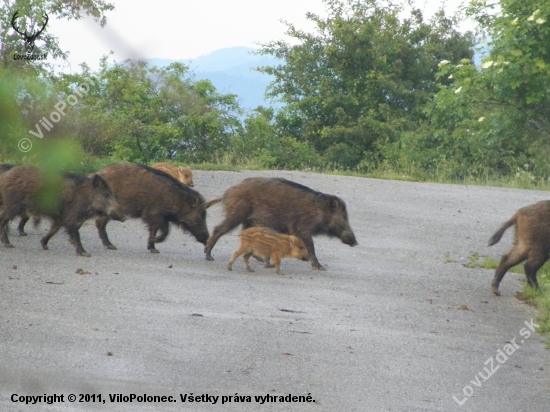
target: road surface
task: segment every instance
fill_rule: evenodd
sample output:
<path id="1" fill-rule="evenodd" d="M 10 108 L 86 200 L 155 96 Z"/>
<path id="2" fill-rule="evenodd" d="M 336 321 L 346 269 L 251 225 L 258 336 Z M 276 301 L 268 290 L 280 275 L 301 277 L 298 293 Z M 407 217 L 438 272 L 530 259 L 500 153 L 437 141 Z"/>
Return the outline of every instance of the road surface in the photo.
<path id="1" fill-rule="evenodd" d="M 463 267 L 472 252 L 497 258 L 511 248 L 512 229 L 507 232 L 500 243 L 488 249 L 486 240 L 520 207 L 547 198 L 547 193 L 535 191 L 405 182 L 294 172 L 265 171 L 227 172 L 195 171 L 195 188 L 208 199 L 220 196 L 230 186 L 250 176 L 283 177 L 344 199 L 359 246 L 352 248 L 335 239 L 315 237 L 316 255 L 328 271 L 313 271 L 309 263 L 287 258 L 282 262 L 283 277 L 251 260 L 256 273 L 247 273 L 240 258 L 229 273 L 225 265 L 238 244 L 238 237 L 225 235 L 213 250 L 214 262 L 204 260 L 203 246 L 174 226 L 166 242 L 156 245 L 161 254 L 151 255 L 146 248 L 147 232 L 140 221 L 112 222 L 106 227 L 118 251 L 104 250 L 91 221 L 81 229 L 83 245 L 92 257 L 78 257 L 64 232 L 50 240 L 50 251 L 43 251 L 38 243 L 47 226 L 28 227 L 29 237 L 17 237 L 13 221 L 11 239 L 15 249 L 0 249 L 0 411 L 55 411 L 78 410 L 117 411 L 471 411 L 548 411 L 550 407 L 550 351 L 544 348 L 544 337 L 532 332 L 535 310 L 513 296 L 522 289 L 522 276 L 508 273 L 501 284 L 501 298 L 489 291 L 493 271 Z M 222 207 L 216 204 L 207 212 L 210 232 L 222 219 Z"/>

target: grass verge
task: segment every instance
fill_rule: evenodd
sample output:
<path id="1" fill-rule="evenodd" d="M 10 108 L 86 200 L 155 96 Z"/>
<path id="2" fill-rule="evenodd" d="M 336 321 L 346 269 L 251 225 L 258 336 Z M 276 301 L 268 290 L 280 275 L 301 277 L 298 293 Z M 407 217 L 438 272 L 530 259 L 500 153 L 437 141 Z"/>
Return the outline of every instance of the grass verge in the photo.
<path id="1" fill-rule="evenodd" d="M 538 310 L 538 314 L 536 318 L 536 323 L 540 325 L 537 331 L 548 338 L 546 342 L 546 347 L 550 350 L 550 262 L 547 262 L 537 273 L 537 278 L 540 289 L 534 289 L 528 286 L 526 281 L 524 280 L 523 290 L 518 297 L 527 303 L 535 306 Z M 480 268 L 494 270 L 497 268 L 499 262 L 486 255 L 480 255 L 476 252 L 472 252 L 468 258 L 468 262 L 462 265 L 469 268 Z M 509 272 L 525 274 L 523 268 L 519 265 L 510 269 Z"/>

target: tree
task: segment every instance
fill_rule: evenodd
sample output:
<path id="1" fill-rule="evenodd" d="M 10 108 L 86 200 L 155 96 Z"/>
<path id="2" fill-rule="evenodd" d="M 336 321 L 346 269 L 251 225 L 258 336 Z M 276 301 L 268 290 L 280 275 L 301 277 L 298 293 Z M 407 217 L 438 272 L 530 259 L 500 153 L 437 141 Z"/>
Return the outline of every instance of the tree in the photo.
<path id="1" fill-rule="evenodd" d="M 121 160 L 141 162 L 145 163 L 168 159 L 184 162 L 195 162 L 212 161 L 215 155 L 228 150 L 231 144 L 231 137 L 239 131 L 241 110 L 234 94 L 220 95 L 208 80 L 195 81 L 188 75 L 188 67 L 180 63 L 174 63 L 164 68 L 151 67 L 144 61 L 108 64 L 106 56 L 102 61 L 99 73 L 95 76 L 97 80 L 91 80 L 94 76 L 85 65 L 82 75 L 61 75 L 57 87 L 57 99 L 66 100 L 79 84 L 86 83 L 90 85 L 90 91 L 74 105 L 67 105 L 67 113 L 57 132 L 73 136 L 80 141 L 84 149 L 90 154 L 98 156 L 113 156 Z"/>
<path id="2" fill-rule="evenodd" d="M 505 175 L 516 173 L 535 177 L 532 173 L 545 178 L 550 176 L 550 56 L 550 5 L 533 0 L 503 0 L 497 3 L 489 3 L 475 0 L 471 2 L 466 12 L 479 23 L 480 33 L 489 44 L 482 64 L 477 68 L 470 62 L 453 62 L 445 61 L 440 64 L 440 77 L 450 79 L 452 83 L 442 86 L 429 110 L 432 131 L 443 126 L 447 129 L 446 146 L 449 150 L 449 158 L 454 156 L 461 169 L 460 175 L 475 174 L 471 171 L 477 165 L 484 165 L 492 174 Z"/>
<path id="3" fill-rule="evenodd" d="M 330 15 L 324 19 L 310 13 L 306 16 L 317 25 L 315 33 L 307 33 L 286 22 L 287 34 L 298 41 L 297 46 L 281 41 L 274 41 L 262 46 L 260 54 L 270 54 L 284 60 L 284 64 L 274 67 L 264 67 L 259 70 L 276 77 L 267 94 L 287 104 L 279 117 L 280 134 L 293 136 L 300 141 L 308 141 L 329 162 L 341 167 L 350 168 L 357 166 L 363 158 L 380 154 L 380 146 L 397 141 L 401 132 L 413 129 L 425 116 L 422 109 L 438 90 L 436 76 L 439 60 L 472 58 L 473 34 L 455 31 L 457 18 L 448 18 L 441 9 L 430 22 L 425 22 L 420 10 L 411 8 L 409 18 L 400 18 L 405 8 L 388 0 L 325 0 Z"/>
<path id="4" fill-rule="evenodd" d="M 17 10 L 20 17 L 17 21 L 23 31 L 36 32 L 37 28 L 45 22 L 44 15 L 48 15 L 50 19 L 56 19 L 79 20 L 85 15 L 92 16 L 103 28 L 107 21 L 105 13 L 114 9 L 114 5 L 104 0 L 76 0 L 72 1 L 52 0 L 0 0 L 3 4 L 0 8 L 0 65 L 4 68 L 15 67 L 19 70 L 43 70 L 52 66 L 41 60 L 14 60 L 13 54 L 25 54 L 25 43 L 21 35 L 16 33 L 11 24 L 13 15 Z M 34 54 L 46 53 L 49 58 L 67 58 L 68 52 L 61 50 L 57 39 L 48 29 L 47 24 L 35 47 Z"/>

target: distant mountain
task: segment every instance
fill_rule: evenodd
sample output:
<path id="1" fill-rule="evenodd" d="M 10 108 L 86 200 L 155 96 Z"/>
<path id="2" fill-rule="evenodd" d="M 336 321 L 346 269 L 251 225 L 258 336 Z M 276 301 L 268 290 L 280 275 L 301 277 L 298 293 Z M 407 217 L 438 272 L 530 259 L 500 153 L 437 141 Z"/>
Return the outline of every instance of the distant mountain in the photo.
<path id="1" fill-rule="evenodd" d="M 189 65 L 191 71 L 197 80 L 209 79 L 220 93 L 230 93 L 238 95 L 241 107 L 248 109 L 253 109 L 260 105 L 280 107 L 280 104 L 275 104 L 265 99 L 264 94 L 268 85 L 274 77 L 252 70 L 260 66 L 275 66 L 283 62 L 275 57 L 252 54 L 256 49 L 244 47 L 232 47 L 218 50 L 206 55 L 193 59 L 172 60 L 166 59 L 148 59 L 150 64 L 160 67 L 164 67 L 174 62 L 179 62 Z"/>

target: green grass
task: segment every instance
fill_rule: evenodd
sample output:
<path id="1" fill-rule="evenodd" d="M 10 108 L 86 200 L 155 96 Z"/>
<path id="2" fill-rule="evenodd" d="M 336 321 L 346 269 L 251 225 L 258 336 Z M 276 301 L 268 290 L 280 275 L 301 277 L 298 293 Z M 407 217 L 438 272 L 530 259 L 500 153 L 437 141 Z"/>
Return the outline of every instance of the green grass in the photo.
<path id="1" fill-rule="evenodd" d="M 540 289 L 538 290 L 530 288 L 526 283 L 521 296 L 529 303 L 537 307 L 539 312 L 536 318 L 536 322 L 541 326 L 536 330 L 540 333 L 548 336 L 550 333 L 550 266 L 547 262 L 537 273 L 537 278 Z M 550 337 L 546 342 L 546 347 L 550 350 Z"/>
<path id="2" fill-rule="evenodd" d="M 489 171 L 480 177 L 452 178 L 448 172 L 440 171 L 433 173 L 429 173 L 415 166 L 401 167 L 395 167 L 385 164 L 352 170 L 340 168 L 334 165 L 316 166 L 296 170 L 325 174 L 393 180 L 433 183 L 439 183 L 484 186 L 540 190 L 550 191 L 550 180 L 544 179 L 526 178 L 524 174 L 517 174 L 509 176 L 493 176 Z M 168 160 L 174 166 L 187 166 L 195 170 L 222 171 L 258 170 L 269 170 L 261 161 L 254 159 L 235 160 L 235 157 L 229 154 L 223 154 L 215 157 L 212 162 L 196 163 L 186 163 Z M 120 160 L 113 158 L 99 158 L 85 155 L 77 165 L 73 165 L 68 171 L 80 174 L 89 174 L 111 163 L 119 162 Z M 5 158 L 0 163 L 8 163 L 13 159 Z"/>
<path id="3" fill-rule="evenodd" d="M 485 269 L 494 270 L 498 267 L 499 261 L 492 258 L 487 255 L 480 255 L 473 250 L 468 258 L 468 262 L 462 265 L 468 268 L 480 268 Z M 508 272 L 523 274 L 525 274 L 521 266 L 518 265 L 511 268 Z"/>
<path id="4" fill-rule="evenodd" d="M 538 290 L 530 287 L 525 280 L 523 290 L 518 297 L 530 304 L 534 306 L 538 309 L 538 314 L 535 322 L 541 326 L 536 330 L 543 335 L 549 336 L 550 332 L 550 262 L 547 262 L 537 273 L 537 279 L 540 287 Z M 468 262 L 462 265 L 469 268 L 479 268 L 491 270 L 495 270 L 500 262 L 485 255 L 480 255 L 476 252 L 472 252 L 468 258 Z M 509 272 L 524 274 L 523 268 L 519 265 L 510 269 Z M 546 342 L 546 347 L 550 350 L 550 336 Z M 450 260 L 447 253 L 446 258 L 446 262 Z"/>

